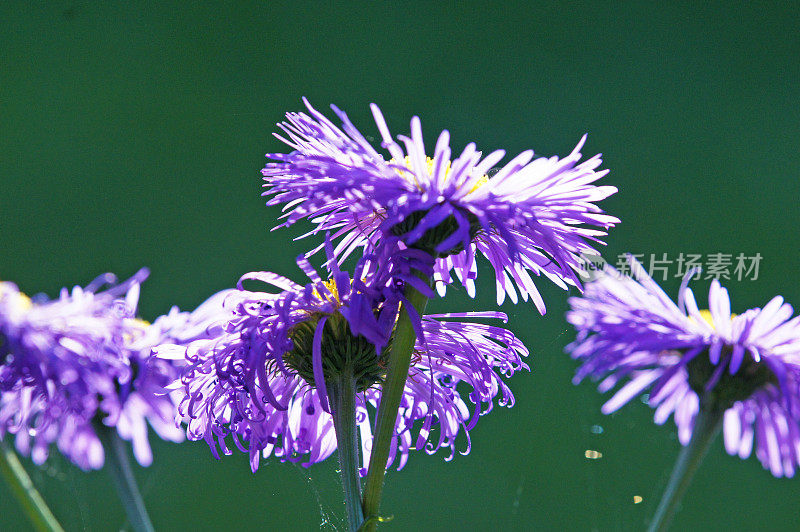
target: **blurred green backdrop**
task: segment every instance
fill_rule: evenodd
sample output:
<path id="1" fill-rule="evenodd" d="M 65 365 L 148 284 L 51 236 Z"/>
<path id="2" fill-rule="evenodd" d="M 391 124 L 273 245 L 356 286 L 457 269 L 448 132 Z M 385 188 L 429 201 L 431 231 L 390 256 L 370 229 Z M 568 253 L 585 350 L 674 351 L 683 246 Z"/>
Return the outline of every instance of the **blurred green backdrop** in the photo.
<path id="1" fill-rule="evenodd" d="M 621 190 L 602 206 L 624 221 L 608 238 L 607 258 L 613 263 L 619 253 L 760 253 L 763 257 L 758 281 L 729 281 L 735 311 L 763 304 L 776 293 L 800 303 L 798 237 L 793 233 L 800 190 L 798 87 L 800 83 L 800 11 L 796 5 L 639 3 L 553 3 L 489 6 L 482 3 L 374 3 L 333 7 L 320 4 L 258 2 L 188 8 L 186 3 L 52 1 L 40 3 L 5 2 L 0 10 L 0 278 L 16 281 L 25 292 L 55 295 L 62 285 L 84 284 L 105 270 L 127 276 L 144 264 L 153 270 L 141 296 L 141 314 L 150 320 L 175 304 L 189 310 L 248 271 L 266 269 L 303 279 L 293 261 L 311 242 L 290 242 L 303 228 L 268 232 L 278 214 L 260 199 L 263 153 L 284 149 L 271 135 L 285 111 L 300 109 L 304 94 L 321 110 L 336 102 L 367 135 L 376 135 L 367 103 L 380 103 L 394 133 L 406 132 L 411 115 L 420 115 L 429 143 L 442 128 L 451 130 L 455 150 L 474 140 L 483 151 L 504 147 L 511 155 L 533 146 L 540 155 L 567 155 L 584 132 L 590 133 L 584 155 L 602 152 L 610 175 L 602 181 Z M 531 305 L 504 305 L 512 326 L 531 348 L 531 372 L 510 380 L 518 402 L 513 409 L 496 409 L 472 430 L 473 452 L 446 463 L 441 455 L 413 454 L 403 472 L 390 471 L 382 509 L 395 517 L 385 530 L 637 530 L 651 517 L 679 448 L 672 423 L 657 428 L 646 404 L 631 404 L 610 418 L 599 413 L 604 400 L 590 383 L 570 385 L 575 364 L 561 351 L 574 335 L 563 319 L 567 295 L 541 281 L 549 313 L 541 318 Z M 309 470 L 271 460 L 253 476 L 241 452 L 216 462 L 202 441 L 177 445 L 154 441 L 155 465 L 137 471 L 156 529 L 343 530 L 343 514 L 335 457 Z M 675 521 L 675 530 L 791 530 L 800 526 L 800 482 L 774 478 L 755 461 L 729 457 L 718 440 L 698 474 Z M 105 471 L 84 474 L 54 453 L 44 469 L 25 465 L 68 530 L 116 530 L 128 526 Z M 494 308 L 494 288 L 485 274 L 475 302 L 459 292 L 428 307 L 438 311 Z M 0 529 L 28 527 L 8 489 L 0 485 Z M 586 459 L 586 449 L 603 454 L 600 459 Z M 673 295 L 679 279 L 663 283 Z M 702 301 L 708 280 L 696 284 Z"/>

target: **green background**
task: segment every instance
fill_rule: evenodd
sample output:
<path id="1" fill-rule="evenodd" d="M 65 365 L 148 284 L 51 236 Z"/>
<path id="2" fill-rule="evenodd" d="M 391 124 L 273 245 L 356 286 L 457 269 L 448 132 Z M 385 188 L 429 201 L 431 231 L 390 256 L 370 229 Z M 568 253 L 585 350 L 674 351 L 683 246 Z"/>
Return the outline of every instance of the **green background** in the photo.
<path id="1" fill-rule="evenodd" d="M 430 148 L 440 129 L 450 129 L 454 150 L 473 140 L 485 151 L 504 147 L 511 155 L 533 146 L 540 155 L 567 155 L 584 132 L 591 134 L 583 154 L 602 152 L 610 174 L 602 181 L 621 190 L 601 206 L 623 220 L 607 239 L 606 257 L 613 263 L 619 253 L 762 253 L 758 281 L 728 281 L 735 311 L 762 305 L 776 293 L 800 303 L 796 269 L 800 256 L 795 227 L 800 186 L 799 123 L 800 45 L 798 8 L 744 4 L 549 3 L 516 5 L 378 3 L 342 6 L 270 2 L 186 8 L 185 4 L 56 2 L 6 2 L 0 12 L 0 278 L 16 281 L 25 292 L 55 295 L 62 285 L 84 284 L 105 270 L 128 276 L 144 264 L 153 270 L 142 292 L 141 314 L 150 320 L 176 304 L 188 310 L 251 270 L 269 270 L 303 280 L 293 261 L 311 242 L 290 240 L 305 228 L 268 232 L 278 214 L 260 199 L 263 153 L 284 149 L 271 135 L 284 112 L 299 110 L 304 94 L 321 110 L 337 103 L 366 135 L 377 135 L 367 104 L 380 104 L 395 134 L 407 132 L 410 117 L 420 115 Z M 512 409 L 497 408 L 472 430 L 472 453 L 447 462 L 440 455 L 413 454 L 403 472 L 390 471 L 382 509 L 395 517 L 385 530 L 638 530 L 652 514 L 679 449 L 673 424 L 654 426 L 650 408 L 636 401 L 609 418 L 598 411 L 604 400 L 591 383 L 569 384 L 576 365 L 562 350 L 575 335 L 565 322 L 566 294 L 540 281 L 549 312 L 541 318 L 530 304 L 504 305 L 512 327 L 531 348 L 531 374 L 519 374 L 509 381 L 518 402 Z M 155 464 L 136 471 L 157 529 L 344 530 L 335 457 L 309 469 L 270 460 L 253 476 L 242 452 L 215 462 L 203 441 L 176 445 L 153 440 Z M 800 527 L 800 482 L 774 478 L 754 459 L 730 458 L 717 440 L 690 489 L 673 528 L 705 530 L 788 530 Z M 68 530 L 115 530 L 128 526 L 105 471 L 84 474 L 55 453 L 41 470 L 26 462 L 33 478 Z M 458 291 L 429 307 L 437 311 L 493 309 L 495 288 L 485 267 L 474 302 Z M 0 528 L 21 530 L 28 526 L 5 485 L 0 488 Z M 709 281 L 695 284 L 702 304 Z M 587 448 L 603 453 L 600 460 L 585 459 Z M 664 286 L 673 295 L 679 280 L 671 278 Z"/>

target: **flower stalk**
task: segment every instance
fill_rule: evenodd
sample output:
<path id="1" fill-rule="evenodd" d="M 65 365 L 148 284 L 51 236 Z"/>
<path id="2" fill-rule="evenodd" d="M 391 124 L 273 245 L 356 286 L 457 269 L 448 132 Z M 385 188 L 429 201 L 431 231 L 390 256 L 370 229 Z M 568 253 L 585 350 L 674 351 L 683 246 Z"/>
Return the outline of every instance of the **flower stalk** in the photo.
<path id="1" fill-rule="evenodd" d="M 356 423 L 356 382 L 351 368 L 346 368 L 339 376 L 328 380 L 327 385 L 337 442 L 337 448 L 349 530 L 355 532 L 364 522 L 361 501 L 361 491 L 359 475 L 359 458 L 358 439 Z"/>
<path id="2" fill-rule="evenodd" d="M 62 528 L 35 487 L 30 477 L 19 460 L 15 452 L 9 447 L 5 441 L 0 441 L 0 471 L 16 497 L 36 530 L 43 532 L 64 532 Z"/>
<path id="3" fill-rule="evenodd" d="M 661 532 L 667 529 L 681 500 L 695 473 L 720 430 L 725 409 L 718 407 L 714 402 L 701 402 L 701 406 L 696 418 L 691 438 L 688 444 L 682 448 L 677 460 L 662 498 L 648 528 L 648 532 Z"/>
<path id="4" fill-rule="evenodd" d="M 402 308 L 396 327 L 391 345 L 388 350 L 387 373 L 382 388 L 382 395 L 377 415 L 374 440 L 363 496 L 363 506 L 365 521 L 363 529 L 365 532 L 374 531 L 376 527 L 387 462 L 395 428 L 400 402 L 408 375 L 412 354 L 416 340 L 416 335 L 408 309 Z M 410 285 L 405 287 L 405 296 L 408 303 L 413 306 L 420 317 L 424 312 L 428 298 Z M 430 279 L 423 279 L 429 283 Z"/>
<path id="5" fill-rule="evenodd" d="M 96 432 L 108 454 L 106 463 L 114 482 L 132 528 L 136 532 L 154 532 L 153 526 L 148 515 L 131 468 L 125 445 L 115 429 L 96 422 Z"/>

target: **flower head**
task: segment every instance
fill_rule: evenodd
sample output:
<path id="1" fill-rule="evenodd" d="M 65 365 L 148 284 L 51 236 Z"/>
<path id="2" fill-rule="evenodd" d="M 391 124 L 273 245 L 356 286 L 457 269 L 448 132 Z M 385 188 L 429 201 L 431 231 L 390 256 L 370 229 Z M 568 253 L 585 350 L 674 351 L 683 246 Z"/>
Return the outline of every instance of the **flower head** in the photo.
<path id="1" fill-rule="evenodd" d="M 426 156 L 419 117 L 411 120 L 411 137 L 398 136 L 405 149 L 395 142 L 377 105 L 370 106 L 389 158 L 376 151 L 341 111 L 332 107 L 343 123 L 341 130 L 304 100 L 310 113 L 288 113 L 286 122 L 279 124 L 288 137 L 277 136 L 295 151 L 287 154 L 273 153 L 263 172 L 269 205 L 285 204 L 285 226 L 307 217 L 317 225 L 314 231 L 332 231 L 340 241 L 335 252 L 341 261 L 361 246 L 369 253 L 392 235 L 399 238 L 403 246 L 421 249 L 436 257 L 435 276 L 441 292 L 452 279 L 449 272 L 454 271 L 470 295 L 474 295 L 478 251 L 487 258 L 495 269 L 499 304 L 507 295 L 516 303 L 516 287 L 524 301 L 531 296 L 541 313 L 545 306 L 528 272 L 543 274 L 565 289 L 568 284 L 581 285 L 574 271 L 581 267 L 580 254 L 598 255 L 586 241 L 596 241 L 619 220 L 602 212 L 594 203 L 616 192 L 615 187 L 591 185 L 608 171 L 594 172 L 601 163 L 600 155 L 579 163 L 584 138 L 567 158 L 533 158 L 533 150 L 523 152 L 496 170 L 505 152 L 498 150 L 484 157 L 471 142 L 458 157 L 452 159 L 448 131 L 440 133 L 432 158 Z"/>
<path id="2" fill-rule="evenodd" d="M 186 347 L 163 345 L 153 351 L 160 358 L 186 360 L 182 378 L 172 386 L 185 395 L 179 407 L 190 440 L 205 439 L 218 459 L 218 447 L 226 455 L 231 453 L 225 440 L 229 435 L 238 449 L 249 453 L 252 471 L 257 469 L 260 457 L 272 456 L 309 465 L 325 459 L 337 448 L 326 383 L 346 369 L 354 376 L 357 390 L 356 407 L 364 467 L 368 463 L 372 440 L 370 414 L 380 401 L 384 364 L 380 348 L 398 315 L 395 291 L 376 291 L 370 298 L 360 297 L 368 290 L 358 268 L 353 278 L 335 268 L 332 277 L 324 282 L 304 259 L 297 261 L 312 281 L 304 287 L 268 271 L 244 275 L 243 280 L 260 280 L 279 289 L 277 293 L 253 292 L 240 289 L 225 299 L 226 316 L 213 329 L 213 337 L 196 341 Z M 495 397 L 501 395 L 500 404 L 513 404 L 513 396 L 500 377 L 526 367 L 520 357 L 528 352 L 510 331 L 490 325 L 447 320 L 460 317 L 504 318 L 504 314 L 492 312 L 426 316 L 419 321 L 425 337 L 419 341 L 403 395 L 390 461 L 398 456 L 402 468 L 412 447 L 425 448 L 430 454 L 443 446 L 454 450 L 457 433 L 471 429 L 480 415 L 491 410 Z M 467 399 L 475 405 L 472 412 L 457 385 L 462 382 L 472 387 Z M 428 439 L 433 426 L 439 426 L 438 439 Z M 421 423 L 414 440 L 414 423 Z"/>
<path id="3" fill-rule="evenodd" d="M 164 440 L 181 441 L 184 435 L 174 427 L 174 404 L 162 389 L 177 376 L 177 365 L 160 361 L 150 364 L 148 360 L 152 346 L 163 341 L 177 342 L 196 338 L 185 332 L 192 315 L 174 310 L 151 325 L 135 318 L 140 285 L 149 272 L 142 270 L 130 279 L 114 286 L 115 277 L 106 273 L 85 288 L 63 289 L 56 301 L 37 296 L 33 301 L 8 282 L 0 283 L 0 434 L 14 433 L 17 448 L 24 454 L 30 454 L 35 463 L 42 463 L 47 458 L 50 444 L 55 442 L 63 454 L 82 469 L 99 469 L 104 463 L 103 448 L 96 431 L 101 425 L 112 427 L 125 439 L 132 441 L 134 454 L 141 465 L 150 465 L 152 457 L 147 438 L 147 422 Z"/>
<path id="4" fill-rule="evenodd" d="M 622 276 L 610 268 L 595 281 L 587 284 L 583 297 L 570 298 L 571 310 L 566 317 L 578 330 L 577 340 L 566 348 L 582 364 L 575 377 L 576 383 L 588 376 L 600 380 L 599 390 L 607 391 L 623 380 L 629 379 L 603 407 L 603 413 L 610 414 L 645 390 L 649 390 L 649 403 L 655 410 L 655 421 L 661 425 L 673 414 L 681 443 L 686 445 L 691 438 L 696 416 L 700 408 L 724 410 L 723 432 L 726 450 L 743 458 L 749 456 L 755 443 L 757 458 L 776 476 L 792 476 L 800 460 L 800 317 L 792 317 L 793 309 L 778 295 L 761 308 L 754 308 L 737 315 L 732 314 L 727 290 L 716 280 L 712 282 L 708 298 L 709 311 L 700 311 L 687 281 L 697 272 L 688 272 L 679 291 L 678 304 L 674 303 L 642 269 L 634 259 L 630 259 L 638 279 Z"/>

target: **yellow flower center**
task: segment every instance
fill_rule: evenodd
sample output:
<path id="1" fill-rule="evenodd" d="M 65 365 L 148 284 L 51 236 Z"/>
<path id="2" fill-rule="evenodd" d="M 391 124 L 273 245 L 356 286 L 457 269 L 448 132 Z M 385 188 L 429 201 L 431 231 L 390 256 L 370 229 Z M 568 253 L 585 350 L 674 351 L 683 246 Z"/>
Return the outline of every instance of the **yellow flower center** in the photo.
<path id="1" fill-rule="evenodd" d="M 705 309 L 701 309 L 700 312 L 701 317 L 713 328 L 714 328 L 713 318 L 709 310 Z"/>
<path id="2" fill-rule="evenodd" d="M 401 169 L 395 168 L 397 174 L 408 181 L 412 182 L 420 191 L 422 188 L 413 172 L 407 172 Z M 470 194 L 485 184 L 489 181 L 488 175 L 483 175 L 473 186 L 469 192 Z M 406 156 L 401 164 L 394 158 L 390 160 L 390 164 L 402 165 L 411 170 L 412 168 L 410 157 Z M 426 169 L 429 175 L 432 175 L 434 171 L 434 160 L 430 157 L 426 157 Z M 445 174 L 445 181 L 450 177 L 451 171 L 451 161 L 446 161 L 444 170 Z"/>
<path id="3" fill-rule="evenodd" d="M 341 301 L 336 282 L 333 278 L 326 280 L 321 283 L 328 289 L 329 294 L 322 294 L 315 288 L 313 291 L 314 295 L 320 299 L 334 303 L 338 306 L 341 305 Z"/>
<path id="4" fill-rule="evenodd" d="M 715 329 L 715 328 L 712 315 L 709 310 L 705 309 L 703 309 L 699 311 L 699 312 L 701 316 L 711 327 Z M 731 314 L 731 319 L 735 318 L 738 315 L 734 313 Z"/>

